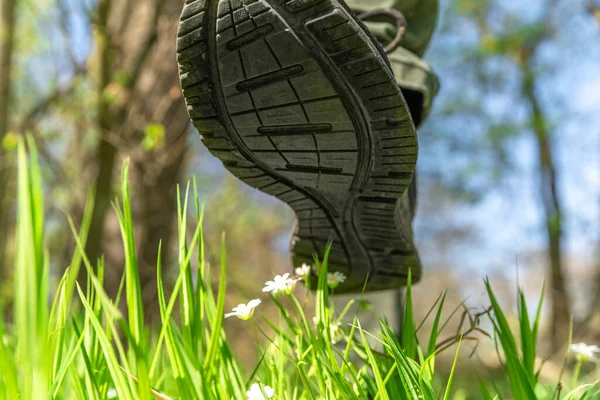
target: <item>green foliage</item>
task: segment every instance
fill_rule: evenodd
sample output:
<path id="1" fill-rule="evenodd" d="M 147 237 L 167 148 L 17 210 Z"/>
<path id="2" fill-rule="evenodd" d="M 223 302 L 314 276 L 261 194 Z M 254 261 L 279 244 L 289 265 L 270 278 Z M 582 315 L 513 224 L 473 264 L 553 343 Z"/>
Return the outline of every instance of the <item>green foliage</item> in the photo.
<path id="1" fill-rule="evenodd" d="M 535 359 L 536 349 L 533 347 L 537 338 L 533 336 L 533 332 L 537 332 L 537 327 L 539 319 L 535 321 L 533 331 L 531 328 L 526 306 L 521 292 L 519 292 L 519 322 L 522 342 L 520 354 L 516 340 L 513 334 L 503 311 L 498 303 L 490 285 L 489 281 L 486 281 L 486 288 L 491 301 L 495 317 L 491 319 L 506 360 L 506 369 L 512 393 L 519 399 L 528 399 L 536 398 L 535 391 L 537 380 L 537 376 L 533 370 L 533 364 Z"/>
<path id="2" fill-rule="evenodd" d="M 149 151 L 158 150 L 164 148 L 165 134 L 165 129 L 164 125 L 157 123 L 151 123 L 146 126 L 144 130 L 144 137 L 142 141 L 142 146 L 144 150 Z"/>
<path id="3" fill-rule="evenodd" d="M 13 132 L 8 131 L 4 136 L 1 143 L 3 151 L 9 152 L 13 151 L 17 148 L 18 140 L 18 135 Z"/>
<path id="4" fill-rule="evenodd" d="M 265 396 L 273 388 L 275 399 L 440 399 L 463 398 L 462 391 L 453 392 L 464 332 L 440 346 L 437 338 L 449 320 L 441 320 L 446 294 L 437 299 L 427 316 L 434 318 L 426 347 L 421 347 L 418 334 L 423 325 L 416 326 L 412 308 L 413 296 L 409 283 L 402 331 L 399 336 L 382 320 L 377 334 L 362 330 L 357 313 L 350 324 L 340 324 L 349 307 L 338 315 L 330 304 L 327 276 L 327 258 L 317 263 L 318 281 L 315 299 L 316 318 L 309 322 L 306 305 L 295 296 L 292 288 L 269 298 L 279 309 L 279 323 L 263 318 L 272 332 L 265 331 L 253 320 L 243 322 L 267 339 L 268 345 L 254 369 L 246 374 L 233 354 L 224 329 L 227 265 L 224 237 L 221 250 L 218 292 L 214 293 L 204 255 L 202 223 L 203 215 L 195 183 L 192 192 L 197 215 L 193 236 L 187 236 L 189 185 L 179 205 L 179 273 L 172 289 L 165 289 L 161 251 L 157 260 L 157 285 L 162 323 L 157 333 L 145 324 L 127 179 L 128 163 L 123 166 L 121 199 L 114 207 L 119 219 L 125 252 L 125 272 L 116 298 L 111 300 L 104 290 L 104 266 L 102 258 L 94 266 L 84 253 L 92 207 L 88 205 L 79 232 L 70 221 L 77 245 L 71 264 L 53 293 L 49 287 L 48 253 L 44 250 L 44 222 L 42 186 L 35 148 L 29 139 L 29 158 L 23 140 L 18 143 L 19 165 L 17 251 L 15 288 L 14 323 L 0 322 L 0 399 L 103 399 L 108 398 L 131 399 L 243 399 L 252 385 Z M 532 324 L 523 292 L 519 291 L 519 342 L 515 337 L 490 285 L 485 282 L 494 313 L 490 319 L 495 331 L 509 383 L 509 397 L 517 399 L 557 398 L 555 393 L 541 398 L 539 372 L 535 365 L 541 301 Z M 435 361 L 441 351 L 455 344 L 456 350 L 451 367 L 445 376 L 436 370 Z M 585 385 L 568 392 L 564 398 L 586 399 L 595 396 L 594 385 Z M 479 379 L 481 396 L 490 400 L 498 389 L 490 390 L 486 382 Z M 83 289 L 76 280 L 82 262 L 87 272 L 87 286 Z M 121 296 L 125 302 L 126 316 L 118 308 Z M 174 316 L 178 304 L 180 315 Z M 50 308 L 46 301 L 54 299 Z"/>

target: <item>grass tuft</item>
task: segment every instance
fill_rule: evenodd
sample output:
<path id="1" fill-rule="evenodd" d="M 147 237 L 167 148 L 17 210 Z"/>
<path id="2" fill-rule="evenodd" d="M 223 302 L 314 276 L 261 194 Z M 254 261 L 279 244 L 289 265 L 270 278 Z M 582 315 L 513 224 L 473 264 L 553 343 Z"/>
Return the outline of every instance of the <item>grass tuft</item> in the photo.
<path id="1" fill-rule="evenodd" d="M 301 302 L 292 292 L 262 296 L 263 302 L 271 302 L 279 310 L 279 319 L 274 321 L 262 316 L 259 305 L 253 318 L 243 323 L 266 339 L 267 347 L 257 346 L 260 355 L 258 363 L 246 372 L 232 351 L 224 327 L 227 274 L 226 239 L 222 240 L 219 282 L 216 295 L 211 284 L 211 269 L 206 265 L 202 226 L 204 213 L 200 204 L 195 181 L 186 187 L 185 194 L 178 202 L 178 260 L 170 269 L 179 271 L 172 285 L 163 279 L 165 268 L 160 246 L 157 261 L 157 289 L 161 323 L 158 328 L 145 324 L 128 182 L 128 161 L 123 166 L 120 199 L 113 204 L 119 220 L 125 256 L 124 274 L 116 298 L 110 298 L 104 290 L 104 264 L 102 258 L 94 265 L 84 253 L 94 202 L 88 202 L 79 230 L 68 217 L 76 244 L 71 263 L 54 289 L 50 290 L 51 277 L 48 254 L 45 249 L 43 188 L 37 154 L 30 138 L 18 143 L 18 201 L 13 322 L 0 320 L 0 399 L 216 399 L 244 399 L 253 386 L 266 397 L 273 390 L 275 399 L 373 399 L 377 400 L 461 398 L 463 391 L 455 390 L 461 367 L 461 346 L 478 327 L 479 319 L 468 316 L 473 326 L 467 331 L 440 342 L 439 335 L 449 322 L 441 320 L 447 293 L 438 296 L 425 319 L 433 318 L 425 347 L 419 341 L 421 326 L 415 324 L 410 276 L 405 298 L 404 317 L 400 334 L 396 334 L 384 321 L 380 321 L 380 332 L 368 332 L 361 327 L 358 313 L 347 318 L 352 302 L 338 314 L 332 306 L 327 278 L 328 252 L 322 260 L 314 260 L 318 276 L 314 298 L 316 315 L 314 319 L 307 317 L 307 301 Z M 478 389 L 477 398 L 554 399 L 561 397 L 562 389 L 557 391 L 562 375 L 554 382 L 541 382 L 540 369 L 536 370 L 537 350 L 543 296 L 540 300 L 532 322 L 523 291 L 518 292 L 518 327 L 512 327 L 489 282 L 484 281 L 493 312 L 489 317 L 507 384 L 503 386 L 476 378 Z M 590 399 L 599 394 L 597 384 L 589 383 L 564 389 L 563 399 Z M 449 348 L 456 349 L 451 366 L 445 373 L 437 364 L 440 353 Z M 86 273 L 84 286 L 77 282 L 82 263 Z M 122 295 L 126 302 L 122 313 L 119 306 Z M 188 225 L 194 223 L 193 235 L 188 236 Z M 451 313 L 451 317 L 463 307 L 462 303 Z"/>

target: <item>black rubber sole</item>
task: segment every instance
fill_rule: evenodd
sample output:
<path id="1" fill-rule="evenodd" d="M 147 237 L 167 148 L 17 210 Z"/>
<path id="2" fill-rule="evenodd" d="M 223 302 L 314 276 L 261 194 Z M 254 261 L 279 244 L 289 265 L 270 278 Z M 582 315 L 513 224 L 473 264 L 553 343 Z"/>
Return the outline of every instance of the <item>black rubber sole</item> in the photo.
<path id="1" fill-rule="evenodd" d="M 229 171 L 249 185 L 277 197 L 292 207 L 298 220 L 292 243 L 294 264 L 312 263 L 315 252 L 322 258 L 328 241 L 333 240 L 328 267 L 346 274 L 347 280 L 335 293 L 361 292 L 367 281 L 366 291 L 389 289 L 404 286 L 410 269 L 414 282 L 420 278 L 420 262 L 413 243 L 408 222 L 402 220 L 401 199 L 413 178 L 418 152 L 416 132 L 405 101 L 384 58 L 358 22 L 337 0 L 187 0 L 181 17 L 177 45 L 181 82 L 190 117 L 210 152 L 221 160 Z"/>

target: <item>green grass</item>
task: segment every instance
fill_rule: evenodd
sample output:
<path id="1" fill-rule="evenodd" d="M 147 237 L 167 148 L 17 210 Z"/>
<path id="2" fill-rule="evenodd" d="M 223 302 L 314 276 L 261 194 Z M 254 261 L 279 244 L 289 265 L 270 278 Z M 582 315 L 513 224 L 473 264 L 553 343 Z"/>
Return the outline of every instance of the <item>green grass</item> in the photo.
<path id="1" fill-rule="evenodd" d="M 442 319 L 446 295 L 440 295 L 426 318 L 431 319 L 431 332 L 421 332 L 423 324 L 415 322 L 412 293 L 408 286 L 402 330 L 398 335 L 382 320 L 377 333 L 362 330 L 357 314 L 350 324 L 340 324 L 344 339 L 333 344 L 342 315 L 336 313 L 330 303 L 327 281 L 327 257 L 317 263 L 319 274 L 315 300 L 316 318 L 307 318 L 305 299 L 299 300 L 293 293 L 273 295 L 268 299 L 280 311 L 278 322 L 261 317 L 260 305 L 252 319 L 243 322 L 264 336 L 268 345 L 264 348 L 256 344 L 260 359 L 252 370 L 244 370 L 233 353 L 223 328 L 227 282 L 226 241 L 223 237 L 218 289 L 213 293 L 211 275 L 204 258 L 202 223 L 203 214 L 195 184 L 189 185 L 178 206 L 179 238 L 178 276 L 171 288 L 164 287 L 162 257 L 157 260 L 158 294 L 162 324 L 158 328 L 145 325 L 129 193 L 127 163 L 123 166 L 121 197 L 114 207 L 119 219 L 125 256 L 125 272 L 116 298 L 111 300 L 104 290 L 104 261 L 88 260 L 84 251 L 93 206 L 89 203 L 79 230 L 69 220 L 77 245 L 70 265 L 56 286 L 52 288 L 48 254 L 44 246 L 43 190 L 35 148 L 20 141 L 18 148 L 18 221 L 17 225 L 13 320 L 0 322 L 0 399 L 154 399 L 244 399 L 252 384 L 259 384 L 258 391 L 266 394 L 273 387 L 275 399 L 440 399 L 465 398 L 461 391 L 454 390 L 455 378 L 460 372 L 459 353 L 463 342 L 478 333 L 478 319 L 489 318 L 507 384 L 488 383 L 484 375 L 479 377 L 479 392 L 467 394 L 472 398 L 557 399 L 592 399 L 598 392 L 594 385 L 585 385 L 568 391 L 566 387 L 558 389 L 563 376 L 557 376 L 555 382 L 541 382 L 535 365 L 541 303 L 531 323 L 523 292 L 519 291 L 518 326 L 511 327 L 488 281 L 486 286 L 493 311 L 477 316 L 467 315 L 472 326 L 454 337 L 440 342 L 439 334 L 449 321 Z M 438 371 L 436 359 L 442 351 L 455 351 L 450 371 Z M 196 209 L 194 234 L 190 241 L 187 234 L 191 207 Z M 85 269 L 87 281 L 83 287 L 77 281 L 81 268 Z M 117 306 L 122 298 L 126 301 L 126 313 L 121 312 Z M 269 333 L 262 329 L 261 318 L 270 327 Z M 418 337 L 429 338 L 422 346 Z"/>

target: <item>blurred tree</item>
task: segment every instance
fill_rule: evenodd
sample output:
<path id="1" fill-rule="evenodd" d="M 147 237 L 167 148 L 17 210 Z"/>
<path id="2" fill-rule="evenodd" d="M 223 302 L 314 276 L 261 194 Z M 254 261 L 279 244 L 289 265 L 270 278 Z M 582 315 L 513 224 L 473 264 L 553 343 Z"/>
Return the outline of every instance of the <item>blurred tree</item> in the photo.
<path id="1" fill-rule="evenodd" d="M 586 336 L 593 336 L 592 340 L 595 342 L 600 339 L 600 239 L 599 237 L 596 253 L 597 254 L 596 269 L 592 291 L 593 295 L 588 307 L 589 310 L 576 328 Z M 597 4 L 592 0 L 587 1 L 587 11 L 600 27 L 600 5 Z M 600 210 L 600 199 L 599 197 L 598 207 Z M 598 38 L 600 42 L 600 35 Z"/>
<path id="2" fill-rule="evenodd" d="M 551 321 L 551 340 L 553 349 L 558 351 L 568 340 L 570 326 L 564 322 L 571 319 L 571 302 L 567 290 L 567 282 L 563 260 L 562 246 L 563 242 L 563 214 L 559 192 L 557 174 L 557 166 L 554 156 L 553 134 L 547 124 L 547 118 L 538 98 L 536 80 L 533 63 L 540 43 L 547 38 L 547 30 L 543 30 L 531 43 L 524 42 L 520 49 L 519 64 L 522 74 L 522 92 L 529 105 L 532 118 L 533 129 L 538 147 L 538 158 L 539 194 L 545 214 L 545 225 L 548 243 L 548 255 L 550 271 L 550 289 L 549 294 L 552 312 Z"/>
<path id="3" fill-rule="evenodd" d="M 63 209 L 80 219 L 87 189 L 96 189 L 96 205 L 87 249 L 92 260 L 106 253 L 108 286 L 116 288 L 122 264 L 122 245 L 110 203 L 116 196 L 122 158 L 132 157 L 131 177 L 140 265 L 148 308 L 153 308 L 155 261 L 158 241 L 162 238 L 165 257 L 170 258 L 176 202 L 176 184 L 181 181 L 186 167 L 203 180 L 215 171 L 224 172 L 212 162 L 188 165 L 189 144 L 198 144 L 196 133 L 189 137 L 189 120 L 179 91 L 174 50 L 178 18 L 184 0 L 52 0 L 2 0 L 2 33 L 8 29 L 6 10 L 18 6 L 19 23 L 10 28 L 17 31 L 11 79 L 5 66 L 7 35 L 1 34 L 0 90 L 12 86 L 11 96 L 0 95 L 0 134 L 33 132 L 40 148 L 50 201 L 49 243 L 54 266 L 64 266 L 57 249 L 67 258 L 72 248 L 64 245 L 72 238 L 64 223 Z M 524 174 L 517 164 L 535 152 L 533 167 L 540 183 L 533 190 L 541 216 L 551 288 L 550 294 L 555 343 L 560 342 L 570 310 L 563 251 L 568 211 L 564 178 L 568 166 L 560 163 L 563 149 L 556 120 L 570 117 L 556 112 L 562 98 L 548 96 L 558 61 L 548 56 L 548 47 L 563 50 L 568 46 L 558 40 L 555 32 L 568 29 L 555 16 L 562 11 L 542 0 L 521 7 L 518 1 L 449 0 L 444 27 L 430 53 L 431 62 L 442 76 L 442 98 L 427 126 L 422 129 L 421 184 L 420 239 L 426 265 L 435 265 L 431 255 L 441 253 L 447 268 L 461 268 L 473 258 L 471 251 L 490 238 L 476 239 L 476 233 L 488 222 L 461 218 L 505 180 Z M 233 302 L 256 296 L 259 282 L 288 269 L 287 247 L 281 233 L 289 228 L 291 214 L 227 180 L 216 179 L 200 189 L 218 195 L 207 202 L 206 230 L 210 261 L 217 263 L 221 230 L 227 231 Z M 593 21 L 600 14 L 579 4 L 568 9 Z M 11 206 L 0 206 L 0 220 L 13 213 Z M 516 140 L 526 140 L 531 149 L 517 150 Z M 0 148 L 0 173 L 6 169 L 5 152 Z M 1 221 L 0 244 L 5 244 L 6 221 Z M 513 204 L 512 193 L 500 193 L 502 202 Z M 424 285 L 441 278 L 429 270 Z M 453 259 L 457 240 L 461 242 L 461 256 Z M 0 183 L 0 201 L 9 191 Z M 519 182 L 518 191 L 528 191 L 527 183 Z M 477 269 L 477 277 L 490 272 Z"/>
<path id="4" fill-rule="evenodd" d="M 5 147 L 7 147 L 6 139 L 9 128 L 9 109 L 11 94 L 11 75 L 13 64 L 13 53 L 15 38 L 16 0 L 2 0 L 0 7 L 0 282 L 5 281 L 6 273 L 5 263 L 7 259 L 6 253 L 8 238 L 11 230 L 9 222 L 10 211 L 10 196 L 12 195 L 8 185 L 10 172 Z"/>
<path id="5" fill-rule="evenodd" d="M 177 187 L 186 171 L 190 143 L 199 143 L 195 133 L 191 136 L 189 118 L 180 92 L 175 53 L 176 32 L 183 1 L 151 0 L 100 0 L 91 4 L 60 0 L 42 4 L 35 0 L 27 0 L 24 8 L 36 11 L 17 35 L 27 39 L 27 51 L 17 44 L 15 54 L 19 62 L 14 63 L 11 83 L 17 88 L 10 104 L 13 116 L 10 129 L 17 134 L 33 133 L 40 149 L 49 197 L 49 243 L 52 265 L 62 268 L 70 257 L 74 243 L 64 219 L 63 210 L 81 221 L 84 201 L 88 192 L 95 191 L 95 204 L 86 249 L 91 260 L 105 256 L 107 289 L 116 292 L 123 267 L 123 254 L 119 228 L 111 203 L 118 194 L 122 159 L 131 158 L 130 176 L 139 267 L 149 319 L 154 316 L 156 284 L 155 269 L 158 245 L 162 239 L 165 271 L 175 257 L 174 226 L 176 221 Z M 268 278 L 272 272 L 280 272 L 287 267 L 280 254 L 272 251 L 283 226 L 283 209 L 251 198 L 250 192 L 241 190 L 237 184 L 225 184 L 223 193 L 219 191 L 221 179 L 205 184 L 212 166 L 201 162 L 198 174 L 204 199 L 207 192 L 221 193 L 219 200 L 208 205 L 212 217 L 207 219 L 207 241 L 217 253 L 208 255 L 213 262 L 218 261 L 221 231 L 229 233 L 228 247 L 233 275 L 231 282 L 239 297 Z M 13 212 L 11 207 L 2 207 L 9 213 Z"/>
<path id="6" fill-rule="evenodd" d="M 427 131 L 440 131 L 431 138 L 424 134 L 425 147 L 440 148 L 439 141 L 447 143 L 458 160 L 450 170 L 454 173 L 446 182 L 448 186 L 459 188 L 459 192 L 469 192 L 473 201 L 484 199 L 485 193 L 519 170 L 515 166 L 526 152 L 518 153 L 517 138 L 524 137 L 534 144 L 536 163 L 535 172 L 538 184 L 535 192 L 541 212 L 547 248 L 546 255 L 549 284 L 548 292 L 551 310 L 550 333 L 551 348 L 555 350 L 566 344 L 572 310 L 563 251 L 564 221 L 565 215 L 560 184 L 561 167 L 556 158 L 557 139 L 555 121 L 557 117 L 548 107 L 545 91 L 548 86 L 548 76 L 558 68 L 556 61 L 550 61 L 541 49 L 557 45 L 557 32 L 562 28 L 559 1 L 537 1 L 534 7 L 525 7 L 494 0 L 455 0 L 447 11 L 442 41 L 448 44 L 445 65 L 451 67 L 453 80 L 445 79 L 443 84 L 451 86 L 446 92 L 454 95 L 441 105 L 442 112 L 435 115 Z M 435 164 L 425 161 L 427 172 L 435 174 Z M 437 54 L 437 58 L 442 59 L 445 49 Z M 585 10 L 581 7 L 575 11 L 581 15 Z"/>
<path id="7" fill-rule="evenodd" d="M 582 103 L 591 104 L 594 98 L 585 98 L 585 89 L 595 84 L 594 75 L 573 75 L 598 67 L 597 23 L 599 14 L 593 3 L 539 0 L 527 3 L 498 1 L 452 0 L 444 16 L 443 28 L 431 53 L 432 63 L 441 74 L 443 86 L 437 111 L 421 134 L 424 156 L 420 157 L 423 180 L 445 185 L 465 210 L 458 219 L 473 214 L 471 221 L 487 236 L 480 240 L 494 243 L 490 259 L 502 252 L 513 254 L 531 251 L 541 243 L 545 250 L 544 263 L 547 269 L 549 308 L 549 337 L 553 350 L 564 345 L 568 334 L 570 317 L 580 301 L 593 313 L 600 308 L 600 297 L 589 296 L 581 291 L 568 293 L 577 283 L 569 279 L 580 255 L 572 252 L 574 239 L 585 234 L 575 221 L 588 216 L 590 211 L 582 200 L 598 193 L 592 177 L 589 188 L 584 182 L 586 170 L 589 174 L 589 160 L 596 160 L 599 148 L 586 146 L 597 131 L 589 126 L 586 116 L 595 124 L 597 112 L 582 110 Z M 505 217 L 489 213 L 491 199 L 505 203 Z M 461 244 L 463 253 L 477 251 L 471 237 L 469 244 Z M 497 239 L 505 234 L 506 229 L 519 237 Z M 494 262 L 481 255 L 485 263 L 481 268 L 489 268 Z M 443 205 L 450 197 L 447 191 L 438 202 Z M 526 232 L 529 223 L 536 223 L 536 230 Z M 528 186 L 530 176 L 535 179 L 536 186 Z M 576 329 L 585 324 L 585 318 L 576 323 Z M 512 268 L 502 264 L 509 275 Z M 474 254 L 460 262 L 468 262 Z M 504 251 L 498 244 L 507 246 Z M 511 221 L 503 220 L 510 215 Z"/>
<path id="8" fill-rule="evenodd" d="M 189 123 L 185 106 L 179 90 L 174 45 L 177 23 L 183 2 L 160 0 L 124 1 L 100 0 L 92 23 L 94 31 L 95 53 L 90 64 L 94 72 L 96 89 L 96 126 L 100 137 L 95 156 L 97 168 L 94 177 L 96 199 L 87 249 L 88 254 L 93 260 L 104 253 L 110 272 L 109 278 L 119 279 L 122 256 L 118 227 L 109 206 L 114 196 L 115 175 L 120 172 L 120 160 L 126 155 L 132 159 L 132 186 L 135 190 L 133 201 L 142 285 L 149 288 L 148 307 L 152 308 L 155 283 L 154 269 L 159 241 L 163 240 L 163 253 L 168 257 L 175 219 L 176 201 L 176 185 L 180 181 L 187 148 L 186 141 Z"/>
<path id="9" fill-rule="evenodd" d="M 540 73 L 537 56 L 540 46 L 546 41 L 552 39 L 556 28 L 555 23 L 556 2 L 549 0 L 543 5 L 544 9 L 539 18 L 531 22 L 515 20 L 515 16 L 506 17 L 503 26 L 503 33 L 497 36 L 493 34 L 489 26 L 489 15 L 480 14 L 476 19 L 482 31 L 482 48 L 492 53 L 503 55 L 512 60 L 520 70 L 520 91 L 528 107 L 529 119 L 522 132 L 533 134 L 537 145 L 539 193 L 538 194 L 545 217 L 545 225 L 548 247 L 548 259 L 550 284 L 549 296 L 551 304 L 551 345 L 553 350 L 558 350 L 566 343 L 569 333 L 569 325 L 564 322 L 569 321 L 571 316 L 571 304 L 567 289 L 567 284 L 563 262 L 562 244 L 563 230 L 563 215 L 557 179 L 558 169 L 554 156 L 554 133 L 548 125 L 548 118 L 539 99 L 538 77 Z"/>

